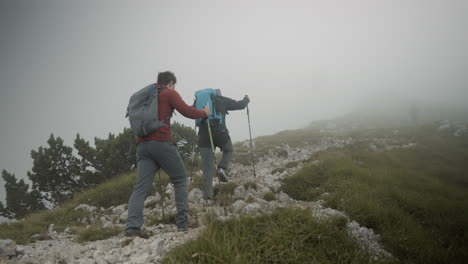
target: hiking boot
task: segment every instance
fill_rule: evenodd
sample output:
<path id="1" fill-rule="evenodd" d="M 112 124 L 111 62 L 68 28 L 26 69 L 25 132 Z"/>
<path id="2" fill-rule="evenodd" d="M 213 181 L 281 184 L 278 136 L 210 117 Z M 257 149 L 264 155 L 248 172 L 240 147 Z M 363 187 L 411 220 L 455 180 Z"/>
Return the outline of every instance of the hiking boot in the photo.
<path id="1" fill-rule="evenodd" d="M 186 225 L 182 227 L 179 227 L 177 228 L 179 232 L 185 232 L 189 230 L 187 229 L 190 229 L 197 228 L 199 225 L 197 220 L 195 219 L 190 219 Z"/>
<path id="2" fill-rule="evenodd" d="M 218 168 L 217 173 L 218 176 L 221 182 L 228 182 L 228 178 L 227 178 L 228 176 L 226 170 L 222 168 Z"/>
<path id="3" fill-rule="evenodd" d="M 149 235 L 144 233 L 140 230 L 136 229 L 127 229 L 125 232 L 125 236 L 128 237 L 139 237 L 144 239 L 148 239 L 149 237 Z"/>

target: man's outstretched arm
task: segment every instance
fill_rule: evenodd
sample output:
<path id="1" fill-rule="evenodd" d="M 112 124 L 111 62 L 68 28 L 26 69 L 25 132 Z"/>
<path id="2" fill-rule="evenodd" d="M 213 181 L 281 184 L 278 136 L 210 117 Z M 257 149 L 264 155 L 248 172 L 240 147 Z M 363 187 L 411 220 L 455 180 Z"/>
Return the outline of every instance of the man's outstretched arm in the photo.
<path id="1" fill-rule="evenodd" d="M 235 101 L 235 100 L 225 97 L 227 109 L 225 110 L 241 110 L 245 108 L 248 104 L 250 101 L 249 97 L 246 94 L 243 99 L 239 101 Z"/>
<path id="2" fill-rule="evenodd" d="M 201 110 L 198 109 L 190 106 L 185 103 L 179 94 L 175 91 L 171 94 L 169 103 L 180 113 L 184 116 L 191 119 L 204 118 L 208 116 L 211 110 L 207 107 Z"/>

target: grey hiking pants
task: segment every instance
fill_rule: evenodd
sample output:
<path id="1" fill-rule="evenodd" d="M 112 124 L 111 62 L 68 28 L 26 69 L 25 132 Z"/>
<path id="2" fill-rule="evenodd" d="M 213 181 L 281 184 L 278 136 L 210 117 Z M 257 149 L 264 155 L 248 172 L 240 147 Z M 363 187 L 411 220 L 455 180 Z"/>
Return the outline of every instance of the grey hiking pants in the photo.
<path id="1" fill-rule="evenodd" d="M 213 153 L 211 148 L 201 147 L 199 148 L 203 164 L 203 184 L 202 188 L 203 194 L 203 198 L 208 199 L 212 199 L 214 194 L 213 193 L 213 172 L 214 158 Z M 222 168 L 226 170 L 232 157 L 232 145 L 231 145 L 223 150 L 222 159 L 217 167 Z"/>
<path id="2" fill-rule="evenodd" d="M 189 210 L 188 205 L 187 182 L 184 165 L 181 157 L 174 143 L 170 142 L 150 141 L 145 141 L 138 144 L 137 149 L 137 177 L 134 189 L 128 203 L 128 215 L 126 229 L 140 229 L 143 224 L 143 217 L 144 201 L 151 190 L 155 174 L 161 168 L 169 175 L 171 182 L 174 186 L 176 209 L 177 207 L 176 223 L 177 227 L 182 228 L 188 224 L 188 216 Z"/>

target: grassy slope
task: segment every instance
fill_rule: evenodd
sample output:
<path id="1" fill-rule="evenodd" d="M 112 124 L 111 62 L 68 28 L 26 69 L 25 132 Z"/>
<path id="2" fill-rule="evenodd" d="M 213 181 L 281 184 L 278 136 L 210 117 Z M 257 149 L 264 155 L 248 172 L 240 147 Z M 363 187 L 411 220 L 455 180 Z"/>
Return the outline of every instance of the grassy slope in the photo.
<path id="1" fill-rule="evenodd" d="M 255 158 L 257 159 L 267 154 L 271 151 L 275 152 L 278 156 L 287 155 L 287 153 L 283 148 L 284 144 L 288 144 L 291 147 L 301 147 L 305 142 L 311 144 L 318 143 L 323 138 L 330 135 L 329 133 L 323 133 L 316 129 L 300 129 L 298 130 L 287 130 L 268 136 L 262 136 L 255 138 Z M 251 165 L 252 158 L 250 150 L 249 142 L 245 141 L 234 144 L 234 149 L 233 162 L 245 165 Z"/>
<path id="2" fill-rule="evenodd" d="M 468 137 L 454 137 L 448 133 L 435 131 L 434 126 L 401 129 L 397 136 L 388 131 L 368 130 L 340 136 L 361 139 L 377 137 L 386 138 L 393 142 L 418 142 L 418 147 L 381 152 L 371 152 L 367 150 L 368 142 L 351 146 L 345 149 L 322 151 L 310 160 L 318 159 L 322 161 L 319 166 L 309 165 L 295 175 L 285 180 L 284 190 L 297 199 L 310 200 L 325 199 L 329 205 L 344 211 L 361 224 L 373 228 L 381 235 L 385 247 L 403 263 L 462 263 L 467 257 L 468 208 L 466 204 L 468 183 L 467 171 Z M 183 245 L 170 253 L 166 263 L 213 263 L 221 260 L 227 263 L 315 263 L 363 263 L 368 261 L 366 254 L 349 242 L 342 229 L 342 221 L 337 220 L 327 224 L 318 223 L 306 212 L 299 210 L 282 210 L 256 218 L 247 217 L 226 222 L 213 221 L 198 239 Z M 0 225 L 0 238 L 11 238 L 20 243 L 29 242 L 32 234 L 44 232 L 47 228 L 47 224 L 54 223 L 59 231 L 70 225 L 80 225 L 75 219 L 89 216 L 85 213 L 72 210 L 79 204 L 84 203 L 104 207 L 126 203 L 133 186 L 134 172 L 118 177 L 94 189 L 86 191 L 56 210 L 35 213 L 18 223 Z M 257 147 L 263 154 L 270 150 L 281 151 L 278 147 L 284 142 L 296 147 L 305 142 L 317 142 L 321 137 L 330 135 L 311 130 L 283 131 L 273 136 L 257 138 Z M 248 149 L 238 144 L 237 150 Z M 242 162 L 242 154 L 236 158 Z M 166 184 L 168 177 L 163 177 Z M 326 191 L 328 196 L 322 195 Z"/>
<path id="3" fill-rule="evenodd" d="M 404 263 L 464 263 L 468 257 L 468 206 L 467 202 L 468 196 L 468 136 L 457 137 L 445 132 L 439 132 L 432 126 L 426 126 L 416 129 L 407 129 L 400 132 L 398 138 L 418 142 L 417 147 L 380 152 L 367 151 L 364 144 L 347 148 L 343 150 L 332 150 L 319 153 L 313 158 L 323 161 L 319 166 L 309 165 L 297 174 L 285 180 L 284 190 L 296 199 L 311 200 L 319 198 L 325 199 L 329 205 L 345 212 L 361 224 L 374 229 L 381 235 L 385 247 Z M 383 131 L 368 131 L 366 137 L 394 137 Z M 327 196 L 319 196 L 325 191 L 331 194 Z"/>
<path id="4" fill-rule="evenodd" d="M 56 231 L 62 231 L 67 227 L 77 227 L 77 230 L 81 230 L 80 237 L 80 241 L 103 239 L 116 233 L 116 230 L 102 230 L 102 234 L 88 230 L 83 230 L 84 225 L 77 220 L 90 216 L 90 213 L 74 210 L 79 204 L 86 204 L 95 206 L 99 208 L 103 207 L 106 208 L 126 203 L 128 200 L 132 191 L 135 179 L 135 172 L 132 172 L 120 175 L 94 188 L 86 190 L 76 195 L 74 199 L 66 202 L 56 209 L 43 211 L 31 214 L 22 221 L 11 223 L 0 224 L 0 239 L 11 239 L 21 244 L 31 242 L 36 240 L 30 237 L 35 234 L 41 234 L 45 238 L 48 225 L 54 223 Z M 168 182 L 168 176 L 163 172 L 161 172 L 163 185 L 166 186 Z M 92 226 L 91 230 L 99 229 L 98 227 Z M 158 175 L 156 175 L 155 182 L 158 183 Z M 93 233 L 90 237 L 87 233 Z"/>
<path id="5" fill-rule="evenodd" d="M 295 175 L 285 180 L 283 189 L 296 199 L 308 200 L 325 199 L 328 205 L 343 211 L 362 225 L 372 228 L 380 234 L 385 248 L 397 258 L 397 263 L 465 263 L 467 256 L 468 205 L 466 204 L 468 183 L 468 136 L 454 137 L 452 132 L 438 132 L 435 124 L 413 128 L 400 128 L 397 134 L 388 129 L 374 129 L 338 135 L 344 138 L 353 137 L 358 143 L 343 149 L 322 151 L 309 160 L 321 160 L 319 165 L 308 165 Z M 348 241 L 341 231 L 339 221 L 324 226 L 310 218 L 310 213 L 292 210 L 284 210 L 255 218 L 245 217 L 240 220 L 213 223 L 196 239 L 173 250 L 167 258 L 165 263 L 363 263 L 370 261 L 361 250 L 347 246 Z M 315 142 L 322 136 L 328 136 L 312 130 L 284 132 L 258 140 L 257 144 L 265 153 L 270 150 L 276 151 L 277 144 L 290 142 L 293 147 L 299 142 Z M 416 141 L 417 147 L 378 152 L 369 151 L 369 138 L 385 138 L 388 145 L 400 145 Z M 338 240 L 318 240 L 313 243 L 303 237 L 308 234 L 316 234 L 317 230 L 323 232 L 321 236 Z M 246 148 L 238 143 L 237 148 Z M 238 161 L 243 161 L 242 157 L 238 157 Z"/>
<path id="6" fill-rule="evenodd" d="M 75 207 L 83 203 L 100 207 L 107 207 L 124 203 L 128 200 L 133 184 L 135 178 L 133 173 L 128 173 L 114 178 L 105 183 L 76 195 L 76 197 L 70 201 L 66 202 L 58 208 L 51 210 L 47 210 L 31 214 L 22 221 L 11 223 L 0 224 L 0 239 L 12 239 L 21 244 L 35 241 L 30 237 L 35 234 L 45 234 L 47 229 L 48 225 L 53 223 L 55 226 L 55 230 L 62 231 L 67 227 L 74 226 L 84 226 L 76 220 L 91 216 L 86 212 L 73 210 Z"/>
<path id="7" fill-rule="evenodd" d="M 319 223 L 312 216 L 309 210 L 293 209 L 278 209 L 272 213 L 256 217 L 243 216 L 240 220 L 214 221 L 202 232 L 196 240 L 190 241 L 174 250 L 168 255 L 163 263 L 272 263 L 367 263 L 370 257 L 349 239 L 345 227 L 346 222 L 338 218 L 326 223 Z"/>

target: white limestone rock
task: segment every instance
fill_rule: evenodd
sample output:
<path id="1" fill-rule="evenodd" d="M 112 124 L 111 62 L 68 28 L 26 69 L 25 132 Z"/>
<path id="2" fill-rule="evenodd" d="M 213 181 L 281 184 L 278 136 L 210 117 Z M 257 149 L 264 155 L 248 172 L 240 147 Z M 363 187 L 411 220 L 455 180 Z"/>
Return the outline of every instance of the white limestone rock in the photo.
<path id="1" fill-rule="evenodd" d="M 256 192 L 250 192 L 248 193 L 244 196 L 244 200 L 245 202 L 254 201 L 256 197 L 254 194 Z M 248 189 L 251 190 L 253 189 Z"/>
<path id="2" fill-rule="evenodd" d="M 120 214 L 119 218 L 121 223 L 126 223 L 128 216 L 128 211 L 124 211 L 124 212 Z"/>
<path id="3" fill-rule="evenodd" d="M 261 212 L 262 210 L 262 206 L 259 204 L 255 202 L 253 203 L 247 204 L 241 211 L 242 213 L 251 214 L 256 214 Z"/>
<path id="4" fill-rule="evenodd" d="M 320 164 L 320 160 L 314 160 L 311 164 L 315 166 Z"/>
<path id="5" fill-rule="evenodd" d="M 289 203 L 291 199 L 287 194 L 282 191 L 280 193 L 276 195 L 276 199 L 281 202 L 284 203 Z"/>
<path id="6" fill-rule="evenodd" d="M 233 194 L 234 198 L 240 199 L 244 198 L 245 194 L 246 191 L 244 186 L 242 185 L 238 186 L 234 189 L 234 190 Z"/>
<path id="7" fill-rule="evenodd" d="M 312 215 L 318 219 L 322 221 L 328 220 L 329 219 L 333 217 L 343 217 L 347 219 L 349 222 L 349 217 L 345 214 L 337 210 L 330 208 L 325 207 L 322 205 L 326 202 L 320 200 L 316 202 L 315 202 L 310 205 L 310 207 L 312 210 Z"/>
<path id="8" fill-rule="evenodd" d="M 167 197 L 168 200 L 174 200 L 175 194 L 174 189 L 171 183 L 170 183 L 166 186 L 166 190 L 165 193 Z"/>
<path id="9" fill-rule="evenodd" d="M 458 125 L 453 135 L 457 137 L 461 136 L 465 133 L 467 132 L 467 128 L 463 125 L 460 125 L 459 127 Z"/>
<path id="10" fill-rule="evenodd" d="M 150 248 L 152 249 L 152 254 L 155 255 L 159 255 L 163 253 L 165 244 L 165 240 L 161 238 L 158 238 L 151 242 Z"/>
<path id="11" fill-rule="evenodd" d="M 121 216 L 120 215 L 127 210 L 127 206 L 126 204 L 122 204 L 122 205 L 117 206 L 113 208 L 112 209 L 113 214 Z"/>
<path id="12" fill-rule="evenodd" d="M 451 125 L 449 121 L 447 120 L 443 121 L 442 121 L 441 125 L 438 128 L 439 131 L 444 131 L 442 130 L 450 129 L 451 127 Z"/>
<path id="13" fill-rule="evenodd" d="M 145 207 L 151 206 L 155 204 L 160 201 L 161 197 L 161 195 L 160 194 L 156 192 L 154 196 L 150 196 L 145 199 L 144 206 Z"/>
<path id="14" fill-rule="evenodd" d="M 81 204 L 74 209 L 75 210 L 81 210 L 92 213 L 93 212 L 94 212 L 98 209 L 94 206 L 92 206 L 85 204 Z"/>
<path id="15" fill-rule="evenodd" d="M 202 201 L 203 197 L 203 191 L 198 188 L 193 188 L 188 195 L 188 198 L 189 202 L 196 203 Z"/>
<path id="16" fill-rule="evenodd" d="M 48 227 L 48 232 L 49 236 L 53 234 L 54 230 L 54 224 L 49 224 Z"/>
<path id="17" fill-rule="evenodd" d="M 110 255 L 106 255 L 104 258 L 104 262 L 105 261 L 109 264 L 114 264 L 118 262 L 119 258 L 119 257 L 113 254 L 108 254 Z"/>
<path id="18" fill-rule="evenodd" d="M 233 212 L 238 213 L 248 204 L 242 200 L 238 200 L 234 202 L 231 207 L 232 207 Z"/>
<path id="19" fill-rule="evenodd" d="M 370 255 L 377 259 L 384 258 L 390 258 L 393 256 L 382 247 L 380 243 L 380 236 L 374 233 L 374 231 L 365 227 L 361 227 L 356 221 L 352 221 L 347 224 L 347 231 L 350 236 L 356 241 L 361 248 L 368 251 Z"/>
<path id="20" fill-rule="evenodd" d="M 8 239 L 6 240 L 0 240 L 0 256 L 15 256 L 16 254 L 16 250 L 17 246 L 15 242 L 12 240 Z"/>

